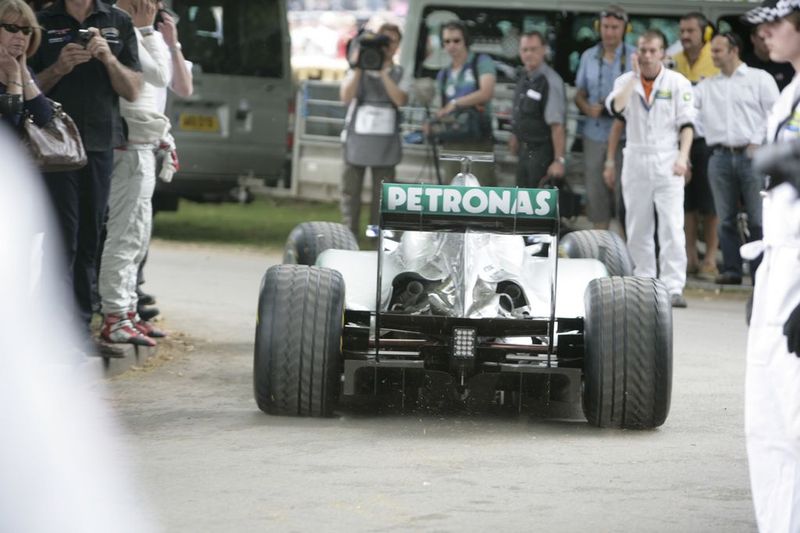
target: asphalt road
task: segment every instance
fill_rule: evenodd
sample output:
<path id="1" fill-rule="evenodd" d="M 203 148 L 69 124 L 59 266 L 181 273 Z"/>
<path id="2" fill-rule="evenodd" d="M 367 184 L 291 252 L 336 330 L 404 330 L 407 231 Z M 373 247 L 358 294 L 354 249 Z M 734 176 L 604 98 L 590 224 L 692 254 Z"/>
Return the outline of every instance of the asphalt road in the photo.
<path id="1" fill-rule="evenodd" d="M 147 371 L 127 373 L 110 381 L 108 394 L 126 430 L 133 467 L 167 532 L 322 531 L 535 531 L 726 532 L 755 531 L 742 427 L 745 336 L 742 296 L 689 293 L 689 307 L 674 312 L 674 383 L 671 413 L 665 425 L 654 431 L 597 430 L 580 421 L 549 421 L 511 413 L 399 412 L 395 410 L 345 410 L 333 419 L 297 419 L 266 416 L 257 409 L 252 394 L 252 350 L 258 287 L 263 273 L 279 256 L 219 247 L 202 247 L 156 242 L 150 252 L 147 288 L 157 294 L 167 327 L 191 336 L 194 349 Z"/>

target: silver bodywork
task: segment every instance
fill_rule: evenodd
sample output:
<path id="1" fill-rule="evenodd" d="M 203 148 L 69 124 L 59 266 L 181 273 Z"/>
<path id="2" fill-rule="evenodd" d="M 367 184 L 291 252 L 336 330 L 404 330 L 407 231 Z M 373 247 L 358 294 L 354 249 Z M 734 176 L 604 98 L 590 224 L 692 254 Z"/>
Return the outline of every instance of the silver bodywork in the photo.
<path id="1" fill-rule="evenodd" d="M 318 257 L 317 265 L 339 271 L 344 278 L 346 290 L 345 309 L 359 311 L 377 311 L 378 251 L 351 251 L 330 249 L 325 251 Z M 488 265 L 494 267 L 495 271 L 503 270 L 505 275 L 496 281 L 517 281 L 522 287 L 530 307 L 529 314 L 534 317 L 545 317 L 550 315 L 550 285 L 552 266 L 549 258 L 530 256 L 530 247 L 525 247 L 522 237 L 516 236 L 522 246 L 518 262 L 508 265 L 513 268 L 501 269 L 499 263 L 493 263 L 491 251 L 486 248 L 478 248 L 473 251 L 474 265 Z M 597 259 L 581 259 L 559 258 L 557 274 L 556 318 L 575 318 L 584 316 L 584 291 L 591 280 L 609 275 L 605 266 Z M 381 278 L 381 300 L 384 305 L 390 300 L 393 280 L 397 275 L 409 272 L 400 262 L 396 253 L 386 253 L 384 257 L 383 274 Z M 424 278 L 431 273 L 426 268 L 432 261 L 428 261 L 423 269 L 416 272 Z"/>

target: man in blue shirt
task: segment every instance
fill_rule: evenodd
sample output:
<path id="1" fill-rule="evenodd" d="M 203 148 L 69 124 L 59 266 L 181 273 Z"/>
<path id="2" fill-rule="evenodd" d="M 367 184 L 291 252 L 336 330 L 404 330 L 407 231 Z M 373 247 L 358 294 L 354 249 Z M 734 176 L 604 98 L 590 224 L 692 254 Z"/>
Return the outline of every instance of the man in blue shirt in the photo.
<path id="1" fill-rule="evenodd" d="M 575 101 L 578 108 L 585 116 L 583 126 L 584 173 L 587 196 L 587 216 L 597 229 L 608 229 L 616 204 L 621 203 L 620 186 L 616 193 L 606 186 L 603 179 L 604 167 L 615 168 L 618 186 L 621 166 L 621 146 L 617 148 L 616 159 L 606 159 L 607 145 L 613 119 L 605 109 L 603 103 L 613 87 L 615 79 L 631 69 L 631 57 L 636 48 L 623 42 L 628 23 L 628 15 L 620 6 L 611 5 L 599 14 L 599 29 L 602 41 L 582 53 L 575 83 L 577 90 Z"/>

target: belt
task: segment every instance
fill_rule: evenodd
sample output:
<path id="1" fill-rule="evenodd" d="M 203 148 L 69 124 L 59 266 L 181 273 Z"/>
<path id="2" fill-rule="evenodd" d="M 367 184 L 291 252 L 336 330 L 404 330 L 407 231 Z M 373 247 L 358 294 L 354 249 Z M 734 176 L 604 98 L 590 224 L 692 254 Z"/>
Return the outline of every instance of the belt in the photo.
<path id="1" fill-rule="evenodd" d="M 728 146 L 720 144 L 716 144 L 709 147 L 711 151 L 716 151 L 727 152 L 733 154 L 739 154 L 744 153 L 748 146 L 749 145 L 735 146 Z"/>

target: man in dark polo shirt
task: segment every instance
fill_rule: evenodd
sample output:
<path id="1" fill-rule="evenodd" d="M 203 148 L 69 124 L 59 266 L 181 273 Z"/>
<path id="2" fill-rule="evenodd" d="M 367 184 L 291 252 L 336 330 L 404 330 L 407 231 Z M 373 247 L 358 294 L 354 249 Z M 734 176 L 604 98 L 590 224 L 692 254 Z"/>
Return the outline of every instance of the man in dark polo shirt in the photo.
<path id="1" fill-rule="evenodd" d="M 81 133 L 89 163 L 81 170 L 45 174 L 45 179 L 63 235 L 66 273 L 65 280 L 73 289 L 81 321 L 88 327 L 92 313 L 91 296 L 96 274 L 96 263 L 104 214 L 107 206 L 113 162 L 113 148 L 125 143 L 122 119 L 119 113 L 119 96 L 132 101 L 137 98 L 142 83 L 136 38 L 130 16 L 100 0 L 60 0 L 37 15 L 42 29 L 42 45 L 28 63 L 37 74 L 40 87 L 49 97 L 63 105 L 64 109 L 75 121 Z"/>
<path id="2" fill-rule="evenodd" d="M 547 45 L 541 32 L 532 31 L 522 35 L 520 39 L 520 55 L 523 65 L 515 87 L 512 129 L 513 133 L 509 141 L 510 153 L 518 153 L 519 159 L 517 170 L 517 185 L 521 187 L 537 187 L 543 177 L 562 178 L 565 172 L 565 112 L 566 104 L 564 83 L 560 76 L 544 61 Z"/>

